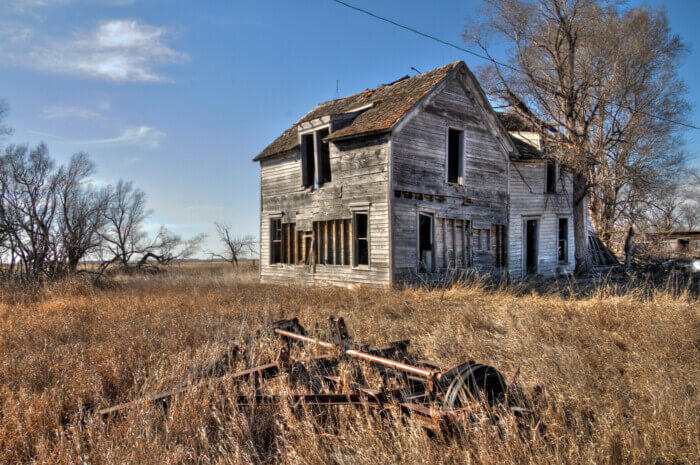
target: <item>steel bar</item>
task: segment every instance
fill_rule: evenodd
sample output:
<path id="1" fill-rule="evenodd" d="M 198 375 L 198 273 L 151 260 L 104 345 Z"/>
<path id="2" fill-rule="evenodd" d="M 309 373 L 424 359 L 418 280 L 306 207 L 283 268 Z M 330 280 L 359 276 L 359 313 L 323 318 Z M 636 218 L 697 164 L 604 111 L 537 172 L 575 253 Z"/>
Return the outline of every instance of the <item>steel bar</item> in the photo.
<path id="1" fill-rule="evenodd" d="M 380 404 L 380 401 L 359 393 L 352 393 L 350 394 L 301 394 L 279 395 L 261 395 L 261 394 L 249 396 L 242 395 L 236 397 L 233 401 L 236 406 L 277 406 L 282 405 L 286 400 L 291 406 L 312 405 L 337 406 L 347 405 Z"/>
<path id="2" fill-rule="evenodd" d="M 279 366 L 277 362 L 272 362 L 267 364 L 255 367 L 228 375 L 216 378 L 210 379 L 198 384 L 184 386 L 171 390 L 148 396 L 129 402 L 99 410 L 95 414 L 102 416 L 109 416 L 124 410 L 136 407 L 147 403 L 166 402 L 174 396 L 188 391 L 198 386 L 214 382 L 221 382 L 227 380 L 233 380 L 248 377 L 257 374 L 270 374 L 278 372 Z"/>
<path id="3" fill-rule="evenodd" d="M 428 379 L 434 378 L 438 371 L 424 369 L 385 358 L 373 355 L 363 352 L 351 349 L 344 350 L 339 346 L 335 344 L 315 338 L 301 335 L 296 333 L 280 329 L 274 329 L 275 333 L 286 337 L 327 348 L 333 348 L 340 349 L 344 354 L 365 360 L 422 377 Z"/>

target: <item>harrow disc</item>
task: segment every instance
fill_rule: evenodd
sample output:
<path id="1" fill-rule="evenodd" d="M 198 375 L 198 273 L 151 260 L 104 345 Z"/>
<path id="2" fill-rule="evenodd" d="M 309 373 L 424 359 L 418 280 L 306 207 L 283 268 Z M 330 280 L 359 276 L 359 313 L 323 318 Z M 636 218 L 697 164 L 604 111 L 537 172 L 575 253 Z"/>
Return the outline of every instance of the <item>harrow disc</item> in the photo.
<path id="1" fill-rule="evenodd" d="M 502 375 L 493 367 L 481 364 L 472 363 L 463 366 L 460 370 L 453 378 L 445 393 L 445 397 L 443 405 L 444 409 L 454 409 L 464 407 L 471 401 L 479 401 L 492 407 L 497 406 L 503 406 L 505 402 L 507 385 Z"/>

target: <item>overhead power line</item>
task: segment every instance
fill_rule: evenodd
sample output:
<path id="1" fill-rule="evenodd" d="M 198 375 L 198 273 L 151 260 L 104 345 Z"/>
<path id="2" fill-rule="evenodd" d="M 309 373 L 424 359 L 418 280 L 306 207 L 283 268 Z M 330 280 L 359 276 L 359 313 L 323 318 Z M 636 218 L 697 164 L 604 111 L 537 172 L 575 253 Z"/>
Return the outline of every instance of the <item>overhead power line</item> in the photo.
<path id="1" fill-rule="evenodd" d="M 367 15 L 423 37 L 453 48 L 492 63 L 529 76 L 529 73 L 513 66 L 496 60 L 488 56 L 463 47 L 453 43 L 406 25 L 363 8 L 353 5 L 342 0 L 329 0 L 356 11 Z M 671 119 L 666 117 L 648 113 L 641 110 L 635 110 L 640 113 L 650 117 L 665 121 L 674 124 L 687 127 L 693 129 L 700 130 L 700 127 L 694 125 Z M 633 111 L 630 107 L 628 110 Z"/>

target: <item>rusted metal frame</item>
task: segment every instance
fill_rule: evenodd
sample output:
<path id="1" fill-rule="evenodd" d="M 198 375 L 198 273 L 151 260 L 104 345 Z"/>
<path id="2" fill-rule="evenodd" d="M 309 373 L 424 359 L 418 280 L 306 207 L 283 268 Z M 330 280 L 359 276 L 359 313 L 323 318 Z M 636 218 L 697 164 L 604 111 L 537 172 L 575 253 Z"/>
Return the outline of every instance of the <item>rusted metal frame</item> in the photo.
<path id="1" fill-rule="evenodd" d="M 379 400 L 364 395 L 360 393 L 346 393 L 344 394 L 301 394 L 279 395 L 264 395 L 260 394 L 251 396 L 241 395 L 232 399 L 235 406 L 278 406 L 286 402 L 293 407 L 308 405 L 339 406 L 345 405 L 382 404 Z"/>
<path id="2" fill-rule="evenodd" d="M 276 375 L 279 371 L 280 363 L 276 362 L 265 364 L 238 372 L 216 378 L 208 379 L 204 382 L 192 385 L 184 386 L 171 390 L 148 396 L 129 402 L 99 410 L 95 413 L 100 416 L 109 416 L 116 413 L 150 403 L 166 403 L 173 397 L 191 390 L 199 386 L 205 385 L 209 383 L 216 383 L 231 380 L 235 380 L 250 377 L 256 375 Z"/>
<path id="3" fill-rule="evenodd" d="M 329 342 L 323 341 L 317 338 L 305 336 L 286 330 L 277 328 L 273 330 L 278 335 L 301 341 L 310 344 L 331 349 L 339 349 L 343 354 L 395 369 L 401 371 L 419 376 L 431 380 L 440 372 L 437 370 L 430 370 L 424 369 L 393 360 L 352 349 L 343 349 L 337 345 Z"/>

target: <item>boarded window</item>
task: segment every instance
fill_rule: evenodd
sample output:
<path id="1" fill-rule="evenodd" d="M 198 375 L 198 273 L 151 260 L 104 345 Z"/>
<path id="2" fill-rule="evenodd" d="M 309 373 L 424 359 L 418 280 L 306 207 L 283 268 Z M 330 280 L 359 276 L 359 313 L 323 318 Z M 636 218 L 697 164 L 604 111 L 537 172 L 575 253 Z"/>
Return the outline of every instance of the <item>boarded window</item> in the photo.
<path id="1" fill-rule="evenodd" d="M 549 159 L 546 163 L 546 193 L 556 193 L 557 171 L 557 166 L 555 162 Z"/>
<path id="2" fill-rule="evenodd" d="M 291 223 L 283 224 L 280 218 L 271 219 L 271 228 L 270 235 L 271 239 L 270 250 L 270 264 L 291 264 L 295 263 L 295 242 L 296 237 L 295 228 L 295 224 Z"/>
<path id="3" fill-rule="evenodd" d="M 368 218 L 368 213 L 354 213 L 354 228 L 355 233 L 354 244 L 354 266 L 369 265 L 369 238 L 368 233 L 369 229 Z"/>
<path id="4" fill-rule="evenodd" d="M 316 131 L 317 145 L 319 152 L 318 156 L 319 170 L 319 175 L 318 184 L 319 186 L 331 181 L 330 151 L 328 142 L 324 142 L 323 139 L 329 135 L 329 130 L 327 128 Z"/>
<path id="5" fill-rule="evenodd" d="M 314 242 L 316 245 L 314 248 L 316 263 L 326 265 L 349 266 L 350 262 L 350 252 L 351 219 L 339 219 L 341 220 L 318 221 L 313 223 Z"/>
<path id="6" fill-rule="evenodd" d="M 296 265 L 309 265 L 311 264 L 313 237 L 312 231 L 297 231 L 297 238 L 296 245 L 297 249 L 296 256 Z"/>
<path id="7" fill-rule="evenodd" d="M 452 183 L 462 183 L 463 175 L 463 161 L 464 157 L 463 152 L 463 131 L 452 129 L 448 129 L 447 171 L 447 182 Z"/>
<path id="8" fill-rule="evenodd" d="M 474 239 L 474 244 L 475 250 L 486 251 L 491 250 L 491 229 L 473 229 Z"/>
<path id="9" fill-rule="evenodd" d="M 302 136 L 302 182 L 305 187 L 312 187 L 315 183 L 315 159 L 314 138 L 314 134 L 307 134 Z"/>
<path id="10" fill-rule="evenodd" d="M 557 251 L 558 263 L 568 263 L 568 218 L 559 218 L 558 223 L 558 236 Z"/>
<path id="11" fill-rule="evenodd" d="M 493 262 L 495 267 L 499 268 L 503 268 L 507 266 L 507 252 L 506 229 L 505 225 L 492 225 L 493 249 Z"/>

